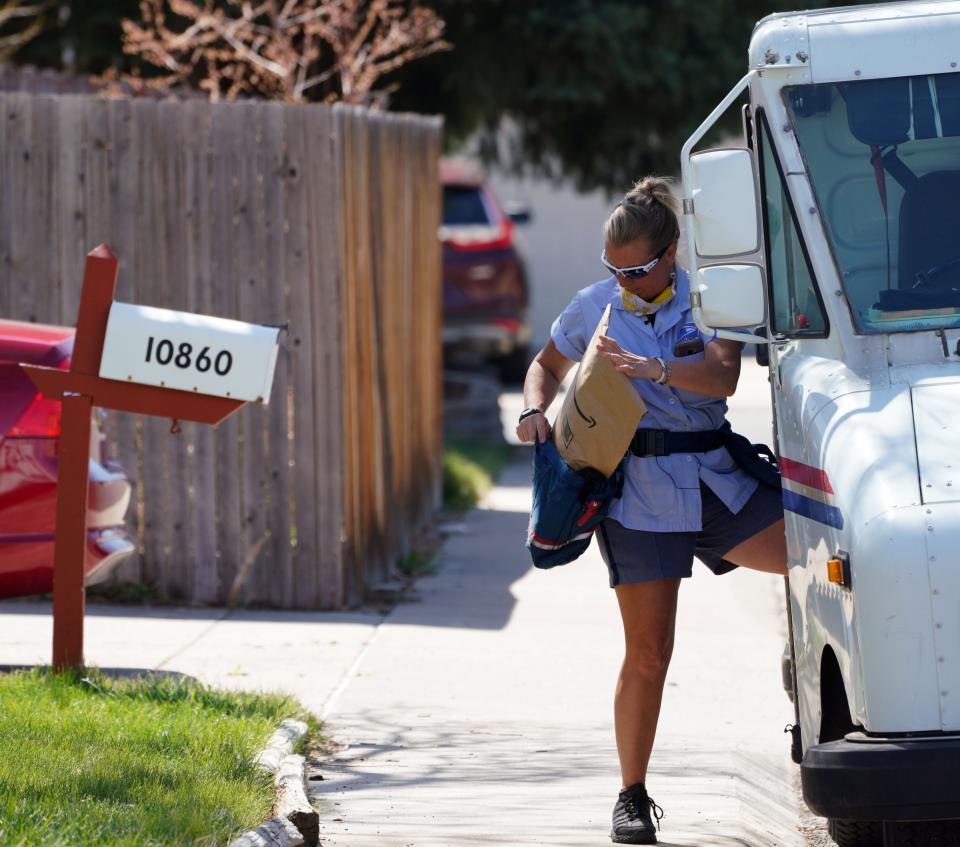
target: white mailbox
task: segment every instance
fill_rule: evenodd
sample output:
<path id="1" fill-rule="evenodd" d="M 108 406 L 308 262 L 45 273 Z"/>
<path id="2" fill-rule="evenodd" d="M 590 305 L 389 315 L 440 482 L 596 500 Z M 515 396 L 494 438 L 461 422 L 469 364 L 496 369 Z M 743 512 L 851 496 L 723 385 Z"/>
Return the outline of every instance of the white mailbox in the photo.
<path id="1" fill-rule="evenodd" d="M 280 328 L 157 308 L 114 302 L 110 310 L 99 374 L 103 378 L 143 384 L 247 401 L 267 403 L 274 374 Z"/>

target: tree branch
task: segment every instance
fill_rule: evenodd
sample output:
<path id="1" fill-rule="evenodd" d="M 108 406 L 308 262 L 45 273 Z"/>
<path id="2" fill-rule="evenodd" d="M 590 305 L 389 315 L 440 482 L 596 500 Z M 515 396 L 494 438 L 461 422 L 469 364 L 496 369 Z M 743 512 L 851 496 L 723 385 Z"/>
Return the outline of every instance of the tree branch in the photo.
<path id="1" fill-rule="evenodd" d="M 124 51 L 168 72 L 178 85 L 195 85 L 213 98 L 253 95 L 302 102 L 309 90 L 328 85 L 327 101 L 333 95 L 351 102 L 373 104 L 372 87 L 381 76 L 412 60 L 449 47 L 441 39 L 444 22 L 427 8 L 406 9 L 407 0 L 175 0 L 140 0 L 140 21 L 123 20 Z M 164 16 L 167 8 L 184 23 L 175 31 Z M 334 79 L 339 81 L 340 94 L 329 90 Z"/>

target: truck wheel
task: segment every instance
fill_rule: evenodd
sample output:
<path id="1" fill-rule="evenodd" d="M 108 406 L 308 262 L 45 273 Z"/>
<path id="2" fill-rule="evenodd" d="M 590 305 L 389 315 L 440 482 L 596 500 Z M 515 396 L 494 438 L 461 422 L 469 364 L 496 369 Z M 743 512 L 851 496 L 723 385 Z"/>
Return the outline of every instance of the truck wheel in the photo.
<path id="1" fill-rule="evenodd" d="M 960 843 L 960 821 L 954 820 L 945 820 L 941 821 L 911 822 L 901 823 L 887 822 L 884 826 L 884 847 L 958 847 Z"/>
<path id="2" fill-rule="evenodd" d="M 830 818 L 828 822 L 828 832 L 839 847 L 884 847 L 884 837 L 882 824 L 878 822 Z"/>

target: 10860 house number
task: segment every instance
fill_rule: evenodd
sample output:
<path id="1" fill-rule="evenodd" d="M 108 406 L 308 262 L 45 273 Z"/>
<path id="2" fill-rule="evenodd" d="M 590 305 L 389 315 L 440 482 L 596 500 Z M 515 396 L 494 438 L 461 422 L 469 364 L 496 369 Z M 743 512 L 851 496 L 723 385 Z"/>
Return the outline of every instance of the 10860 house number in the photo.
<path id="1" fill-rule="evenodd" d="M 177 345 L 169 339 L 156 340 L 154 336 L 150 336 L 147 342 L 145 363 L 155 362 L 163 366 L 172 365 L 183 370 L 193 368 L 201 373 L 207 373 L 212 369 L 218 376 L 225 376 L 230 372 L 233 362 L 232 354 L 227 350 L 221 350 L 211 357 L 210 347 L 204 346 L 194 357 L 194 345 L 188 342 L 183 342 Z"/>

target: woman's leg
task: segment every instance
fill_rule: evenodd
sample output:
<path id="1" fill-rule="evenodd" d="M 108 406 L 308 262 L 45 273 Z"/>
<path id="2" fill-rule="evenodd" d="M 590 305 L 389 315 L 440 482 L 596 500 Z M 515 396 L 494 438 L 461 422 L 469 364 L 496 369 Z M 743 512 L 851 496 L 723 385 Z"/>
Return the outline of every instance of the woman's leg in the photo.
<path id="1" fill-rule="evenodd" d="M 787 554 L 784 523 L 782 518 L 739 544 L 723 555 L 724 559 L 742 567 L 780 575 L 787 575 Z"/>
<path id="2" fill-rule="evenodd" d="M 624 628 L 625 642 L 625 655 L 615 694 L 615 717 L 616 739 L 624 788 L 645 780 L 659 715 L 665 679 L 673 648 L 679 579 L 662 579 L 651 581 L 615 586 Z"/>

